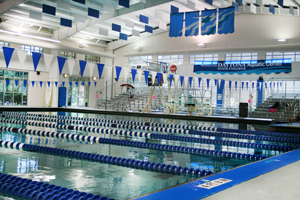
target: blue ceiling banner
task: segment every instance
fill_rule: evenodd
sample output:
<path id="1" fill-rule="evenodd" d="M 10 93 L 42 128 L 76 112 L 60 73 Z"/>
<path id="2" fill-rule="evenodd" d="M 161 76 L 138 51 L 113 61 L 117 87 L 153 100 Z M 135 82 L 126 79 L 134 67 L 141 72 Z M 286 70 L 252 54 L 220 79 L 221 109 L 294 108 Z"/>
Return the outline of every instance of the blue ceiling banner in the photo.
<path id="1" fill-rule="evenodd" d="M 69 83 L 69 87 L 72 87 L 72 82 L 70 81 Z"/>
<path id="2" fill-rule="evenodd" d="M 207 89 L 209 89 L 210 81 L 210 79 L 207 79 Z"/>
<path id="3" fill-rule="evenodd" d="M 140 16 L 140 22 L 148 24 L 149 22 L 149 18 L 147 16 L 141 15 Z"/>
<path id="4" fill-rule="evenodd" d="M 43 81 L 40 81 L 40 87 L 44 86 L 43 85 Z"/>
<path id="5" fill-rule="evenodd" d="M 244 87 L 244 82 L 242 82 L 242 91 Z"/>
<path id="6" fill-rule="evenodd" d="M 12 55 L 15 49 L 13 48 L 7 47 L 3 47 L 3 52 L 6 64 L 6 67 L 7 69 L 11 60 Z"/>
<path id="7" fill-rule="evenodd" d="M 63 18 L 60 18 L 60 25 L 72 28 L 72 20 L 67 19 Z"/>
<path id="8" fill-rule="evenodd" d="M 122 67 L 118 66 L 115 66 L 116 70 L 116 76 L 117 82 L 118 82 L 120 74 L 121 73 Z"/>
<path id="9" fill-rule="evenodd" d="M 75 82 L 75 84 L 78 88 L 78 82 Z"/>
<path id="10" fill-rule="evenodd" d="M 112 30 L 114 31 L 121 32 L 121 26 L 116 24 L 112 23 Z"/>
<path id="11" fill-rule="evenodd" d="M 46 82 L 48 83 L 48 87 L 50 87 L 51 82 L 50 81 Z"/>
<path id="12" fill-rule="evenodd" d="M 241 6 L 243 6 L 243 0 L 236 0 L 236 3 Z"/>
<path id="13" fill-rule="evenodd" d="M 98 72 L 99 76 L 99 79 L 101 79 L 104 67 L 104 64 L 97 63 Z"/>
<path id="14" fill-rule="evenodd" d="M 174 75 L 170 74 L 170 87 L 171 87 Z"/>
<path id="15" fill-rule="evenodd" d="M 277 3 L 277 4 L 283 8 L 284 4 L 283 6 L 283 0 L 278 0 Z"/>
<path id="16" fill-rule="evenodd" d="M 66 60 L 66 58 L 64 57 L 57 56 L 59 70 L 59 74 L 61 74 Z"/>
<path id="17" fill-rule="evenodd" d="M 212 5 L 213 4 L 213 0 L 205 0 L 206 3 L 210 5 Z"/>
<path id="18" fill-rule="evenodd" d="M 184 76 L 180 76 L 180 79 L 181 87 L 183 87 Z"/>
<path id="19" fill-rule="evenodd" d="M 136 74 L 137 73 L 137 69 L 131 69 L 132 79 L 133 84 L 134 83 Z"/>
<path id="20" fill-rule="evenodd" d="M 290 73 L 292 70 L 292 66 L 290 62 L 285 62 L 283 59 L 282 61 L 276 60 L 276 62 L 271 63 L 267 60 L 258 60 L 256 64 L 256 61 L 255 63 L 227 64 L 226 61 L 218 61 L 218 64 L 194 64 L 194 70 L 193 72 L 198 74 L 202 73 L 207 74 L 223 74 L 221 75 L 228 74 L 239 74 L 237 75 L 246 74 L 263 74 L 261 73 L 269 74 L 273 73 L 277 74 L 282 73 Z"/>
<path id="21" fill-rule="evenodd" d="M 269 4 L 269 12 L 273 14 L 274 16 L 275 14 L 275 7 L 273 5 Z"/>
<path id="22" fill-rule="evenodd" d="M 19 80 L 15 80 L 15 86 L 18 86 Z"/>
<path id="23" fill-rule="evenodd" d="M 198 78 L 198 83 L 200 88 L 201 82 L 201 78 Z"/>
<path id="24" fill-rule="evenodd" d="M 95 17 L 95 18 L 99 18 L 99 10 L 94 9 L 90 8 L 88 8 L 88 16 Z"/>
<path id="25" fill-rule="evenodd" d="M 233 7 L 230 7 L 226 8 L 220 8 L 219 11 L 219 17 L 218 28 L 218 32 L 219 34 L 223 34 L 234 33 L 235 29 L 234 28 L 235 10 L 235 8 Z"/>
<path id="26" fill-rule="evenodd" d="M 87 62 L 82 60 L 79 60 L 80 69 L 81 73 L 81 77 L 83 77 L 83 76 Z"/>
<path id="27" fill-rule="evenodd" d="M 178 13 L 179 12 L 179 8 L 172 5 L 171 6 L 171 13 Z"/>
<path id="28" fill-rule="evenodd" d="M 153 32 L 153 27 L 145 25 L 145 32 L 148 32 L 152 34 Z"/>
<path id="29" fill-rule="evenodd" d="M 23 86 L 26 87 L 27 85 L 27 80 L 24 80 L 23 82 Z"/>
<path id="30" fill-rule="evenodd" d="M 182 36 L 183 28 L 184 13 L 171 13 L 170 16 L 170 24 L 169 37 L 180 37 Z"/>
<path id="31" fill-rule="evenodd" d="M 31 81 L 32 83 L 32 87 L 34 87 L 35 83 L 35 81 Z"/>
<path id="32" fill-rule="evenodd" d="M 32 56 L 34 68 L 34 71 L 36 71 L 38 65 L 42 54 L 37 52 L 32 52 Z"/>
<path id="33" fill-rule="evenodd" d="M 193 77 L 189 77 L 189 81 L 190 89 L 192 86 Z"/>
<path id="34" fill-rule="evenodd" d="M 145 81 L 147 85 L 148 81 L 149 71 L 144 71 Z"/>
<path id="35" fill-rule="evenodd" d="M 120 33 L 119 38 L 119 39 L 126 40 L 126 42 L 128 37 L 127 34 L 121 33 Z"/>
<path id="36" fill-rule="evenodd" d="M 235 88 L 237 91 L 237 87 L 238 83 L 239 82 L 235 81 Z"/>
<path id="37" fill-rule="evenodd" d="M 94 86 L 96 87 L 97 86 L 97 82 L 94 82 Z"/>
<path id="38" fill-rule="evenodd" d="M 185 35 L 186 37 L 191 36 L 197 36 L 199 33 L 199 11 L 194 11 L 196 12 L 186 12 L 185 15 Z"/>
<path id="39" fill-rule="evenodd" d="M 56 13 L 56 8 L 45 4 L 43 4 L 42 7 L 42 12 L 47 14 L 54 15 L 55 17 Z"/>
<path id="40" fill-rule="evenodd" d="M 201 35 L 211 35 L 216 33 L 216 22 L 217 10 L 215 9 L 211 10 L 203 10 L 201 13 Z"/>
<path id="41" fill-rule="evenodd" d="M 162 73 L 157 73 L 157 79 L 159 85 L 161 80 L 162 74 Z"/>
<path id="42" fill-rule="evenodd" d="M 58 85 L 58 82 L 56 80 L 55 84 L 57 88 Z"/>
<path id="43" fill-rule="evenodd" d="M 88 82 L 89 88 L 91 83 L 92 82 Z"/>
<path id="44" fill-rule="evenodd" d="M 6 86 L 9 86 L 10 82 L 10 80 L 8 79 L 6 79 Z"/>
<path id="45" fill-rule="evenodd" d="M 65 82 L 62 82 L 62 86 L 65 87 Z"/>
<path id="46" fill-rule="evenodd" d="M 130 6 L 130 0 L 119 0 L 119 5 L 123 6 L 124 7 L 129 8 Z"/>
<path id="47" fill-rule="evenodd" d="M 232 3 L 233 8 L 234 6 L 235 12 L 239 12 L 239 7 L 237 3 L 233 2 Z"/>
<path id="48" fill-rule="evenodd" d="M 232 81 L 229 81 L 229 90 L 231 90 L 232 85 Z"/>
<path id="49" fill-rule="evenodd" d="M 85 0 L 71 0 L 78 3 L 85 4 Z"/>

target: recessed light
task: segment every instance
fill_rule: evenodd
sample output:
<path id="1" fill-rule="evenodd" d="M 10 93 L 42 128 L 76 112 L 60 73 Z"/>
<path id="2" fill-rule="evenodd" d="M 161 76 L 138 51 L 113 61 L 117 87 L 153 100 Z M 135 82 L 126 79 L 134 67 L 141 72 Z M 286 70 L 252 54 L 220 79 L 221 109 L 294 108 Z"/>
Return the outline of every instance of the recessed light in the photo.
<path id="1" fill-rule="evenodd" d="M 141 48 L 137 46 L 132 49 L 137 49 Z"/>
<path id="2" fill-rule="evenodd" d="M 207 46 L 203 43 L 199 43 L 196 45 L 202 48 L 205 48 Z"/>
<path id="3" fill-rule="evenodd" d="M 79 47 L 82 48 L 88 48 L 90 46 L 86 44 L 80 44 Z"/>
<path id="4" fill-rule="evenodd" d="M 283 39 L 278 39 L 278 43 L 281 44 L 286 44 L 286 39 L 281 38 Z"/>

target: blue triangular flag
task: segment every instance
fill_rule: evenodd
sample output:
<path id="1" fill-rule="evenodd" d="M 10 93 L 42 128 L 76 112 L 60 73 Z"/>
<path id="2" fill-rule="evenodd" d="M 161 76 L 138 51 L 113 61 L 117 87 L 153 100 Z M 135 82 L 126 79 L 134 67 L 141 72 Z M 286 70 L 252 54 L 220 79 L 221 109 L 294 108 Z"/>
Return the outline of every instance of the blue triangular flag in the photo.
<path id="1" fill-rule="evenodd" d="M 19 86 L 18 85 L 19 80 L 15 80 L 15 86 Z"/>
<path id="2" fill-rule="evenodd" d="M 248 82 L 246 82 L 246 88 L 248 91 Z"/>
<path id="3" fill-rule="evenodd" d="M 215 85 L 219 84 L 218 83 L 218 80 L 217 79 L 213 80 L 215 81 Z"/>
<path id="4" fill-rule="evenodd" d="M 170 87 L 171 87 L 174 75 L 170 74 Z"/>
<path id="5" fill-rule="evenodd" d="M 160 84 L 160 80 L 161 80 L 162 73 L 157 73 L 157 78 L 158 84 Z"/>
<path id="6" fill-rule="evenodd" d="M 116 66 L 115 65 L 116 71 L 116 78 L 117 82 L 118 82 L 120 74 L 121 73 L 122 67 Z"/>
<path id="7" fill-rule="evenodd" d="M 229 81 L 229 90 L 231 90 L 232 85 L 232 81 Z"/>
<path id="8" fill-rule="evenodd" d="M 55 84 L 57 88 L 58 85 L 58 82 L 56 80 Z"/>
<path id="9" fill-rule="evenodd" d="M 235 81 L 235 88 L 237 91 L 237 87 L 238 83 L 239 82 Z"/>
<path id="10" fill-rule="evenodd" d="M 189 81 L 190 87 L 190 89 L 192 84 L 193 78 L 193 77 L 189 77 Z"/>
<path id="11" fill-rule="evenodd" d="M 244 82 L 242 82 L 242 91 L 244 87 Z"/>
<path id="12" fill-rule="evenodd" d="M 183 85 L 184 76 L 180 76 L 181 88 Z"/>
<path id="13" fill-rule="evenodd" d="M 32 81 L 32 87 L 34 87 L 35 81 Z"/>
<path id="14" fill-rule="evenodd" d="M 69 85 L 70 88 L 72 86 L 72 82 L 70 80 Z"/>
<path id="15" fill-rule="evenodd" d="M 147 85 L 148 81 L 149 71 L 144 71 L 145 81 Z"/>
<path id="16" fill-rule="evenodd" d="M 198 78 L 198 83 L 200 88 L 201 82 L 201 78 Z"/>
<path id="17" fill-rule="evenodd" d="M 254 90 L 254 82 L 252 82 L 252 90 Z"/>
<path id="18" fill-rule="evenodd" d="M 97 63 L 97 66 L 99 75 L 99 79 L 101 79 L 103 71 L 104 65 L 104 64 Z"/>
<path id="19" fill-rule="evenodd" d="M 137 73 L 137 69 L 131 69 L 132 77 L 132 81 L 134 84 L 136 73 Z"/>
<path id="20" fill-rule="evenodd" d="M 63 87 L 65 87 L 65 82 L 62 82 Z"/>
<path id="21" fill-rule="evenodd" d="M 23 86 L 26 87 L 27 85 L 27 80 L 24 80 L 23 82 Z"/>
<path id="22" fill-rule="evenodd" d="M 5 59 L 6 65 L 6 67 L 7 69 L 11 60 L 12 55 L 14 51 L 14 48 L 7 47 L 3 47 L 3 52 Z"/>
<path id="23" fill-rule="evenodd" d="M 37 52 L 32 52 L 32 56 L 34 67 L 34 71 L 36 71 L 38 65 L 42 54 Z"/>
<path id="24" fill-rule="evenodd" d="M 265 87 L 267 90 L 268 86 L 267 88 L 267 83 L 265 83 Z"/>
<path id="25" fill-rule="evenodd" d="M 50 87 L 51 82 L 50 81 L 46 82 L 48 83 L 48 87 Z"/>
<path id="26" fill-rule="evenodd" d="M 43 83 L 43 81 L 40 81 L 40 87 L 42 87 Z"/>
<path id="27" fill-rule="evenodd" d="M 279 82 L 277 82 L 277 88 L 279 88 Z"/>
<path id="28" fill-rule="evenodd" d="M 90 88 L 90 86 L 91 82 L 88 82 Z"/>
<path id="29" fill-rule="evenodd" d="M 75 82 L 75 83 L 78 88 L 78 82 Z"/>
<path id="30" fill-rule="evenodd" d="M 272 88 L 272 82 L 270 82 L 270 88 Z"/>
<path id="31" fill-rule="evenodd" d="M 207 79 L 207 89 L 209 89 L 210 79 Z"/>
<path id="32" fill-rule="evenodd" d="M 282 82 L 280 82 L 280 87 L 282 87 Z"/>
<path id="33" fill-rule="evenodd" d="M 83 80 L 82 83 L 83 87 L 85 84 L 85 82 Z"/>
<path id="34" fill-rule="evenodd" d="M 97 82 L 94 82 L 95 88 L 97 86 Z"/>
<path id="35" fill-rule="evenodd" d="M 9 86 L 10 82 L 10 80 L 8 79 L 6 79 L 6 86 Z"/>
<path id="36" fill-rule="evenodd" d="M 82 60 L 79 60 L 81 75 L 82 78 L 83 76 L 87 62 Z"/>
<path id="37" fill-rule="evenodd" d="M 275 82 L 273 82 L 273 86 L 275 89 Z"/>
<path id="38" fill-rule="evenodd" d="M 60 75 L 61 74 L 66 60 L 66 58 L 64 57 L 57 56 L 59 71 Z"/>

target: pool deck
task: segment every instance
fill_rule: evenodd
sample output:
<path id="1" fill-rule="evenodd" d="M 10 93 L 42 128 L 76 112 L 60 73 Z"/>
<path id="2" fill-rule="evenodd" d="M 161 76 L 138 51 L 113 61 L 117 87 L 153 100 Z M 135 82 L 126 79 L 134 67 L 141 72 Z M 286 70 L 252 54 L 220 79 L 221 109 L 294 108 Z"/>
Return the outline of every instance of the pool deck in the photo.
<path id="1" fill-rule="evenodd" d="M 187 183 L 167 189 L 156 192 L 141 197 L 133 198 L 136 200 L 179 200 L 183 199 L 196 200 L 200 199 L 211 200 L 237 200 L 244 199 L 242 200 L 265 199 L 281 199 L 290 200 L 299 199 L 300 191 L 299 189 L 300 185 L 300 173 L 299 169 L 300 163 L 300 150 L 294 150 L 294 151 L 276 156 L 260 161 L 226 171 L 206 177 Z M 223 185 L 216 186 L 210 189 L 198 187 L 200 185 L 221 178 L 231 180 Z"/>
<path id="2" fill-rule="evenodd" d="M 98 114 L 121 115 L 125 115 L 145 117 L 164 118 L 168 118 L 185 120 L 206 121 L 220 122 L 235 123 L 259 124 L 270 124 L 274 123 L 274 119 L 256 118 L 243 117 L 225 116 L 193 116 L 181 114 L 164 114 L 160 112 L 154 113 L 131 112 L 114 111 L 108 110 L 104 110 L 92 108 L 68 107 L 36 107 L 14 106 L 0 106 L 0 111 L 16 111 L 21 112 L 19 111 L 32 112 L 76 112 L 85 113 Z"/>
<path id="3" fill-rule="evenodd" d="M 296 133 L 300 133 L 300 123 L 293 122 L 292 124 L 290 123 L 291 124 L 284 123 L 286 124 L 273 124 L 269 125 L 270 127 L 275 128 L 275 131 L 278 132 L 283 132 Z"/>

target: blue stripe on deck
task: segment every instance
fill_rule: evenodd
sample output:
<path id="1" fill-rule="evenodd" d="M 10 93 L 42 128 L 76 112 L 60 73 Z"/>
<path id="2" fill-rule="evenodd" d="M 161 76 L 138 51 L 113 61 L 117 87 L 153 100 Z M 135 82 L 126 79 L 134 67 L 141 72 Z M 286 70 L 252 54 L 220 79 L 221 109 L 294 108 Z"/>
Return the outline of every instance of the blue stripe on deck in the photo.
<path id="1" fill-rule="evenodd" d="M 300 160 L 300 150 L 296 150 L 291 152 L 272 157 L 267 159 L 250 164 L 234 169 L 216 174 L 208 177 L 204 178 L 188 183 L 175 187 L 165 190 L 150 194 L 142 197 L 136 198 L 136 200 L 180 200 L 185 199 L 192 200 L 196 200 L 204 198 L 244 182 L 269 172 L 287 165 Z M 211 189 L 206 189 L 197 187 L 197 185 L 202 184 L 209 181 L 215 180 L 220 178 L 224 178 L 232 180 L 231 182 L 221 185 Z"/>

